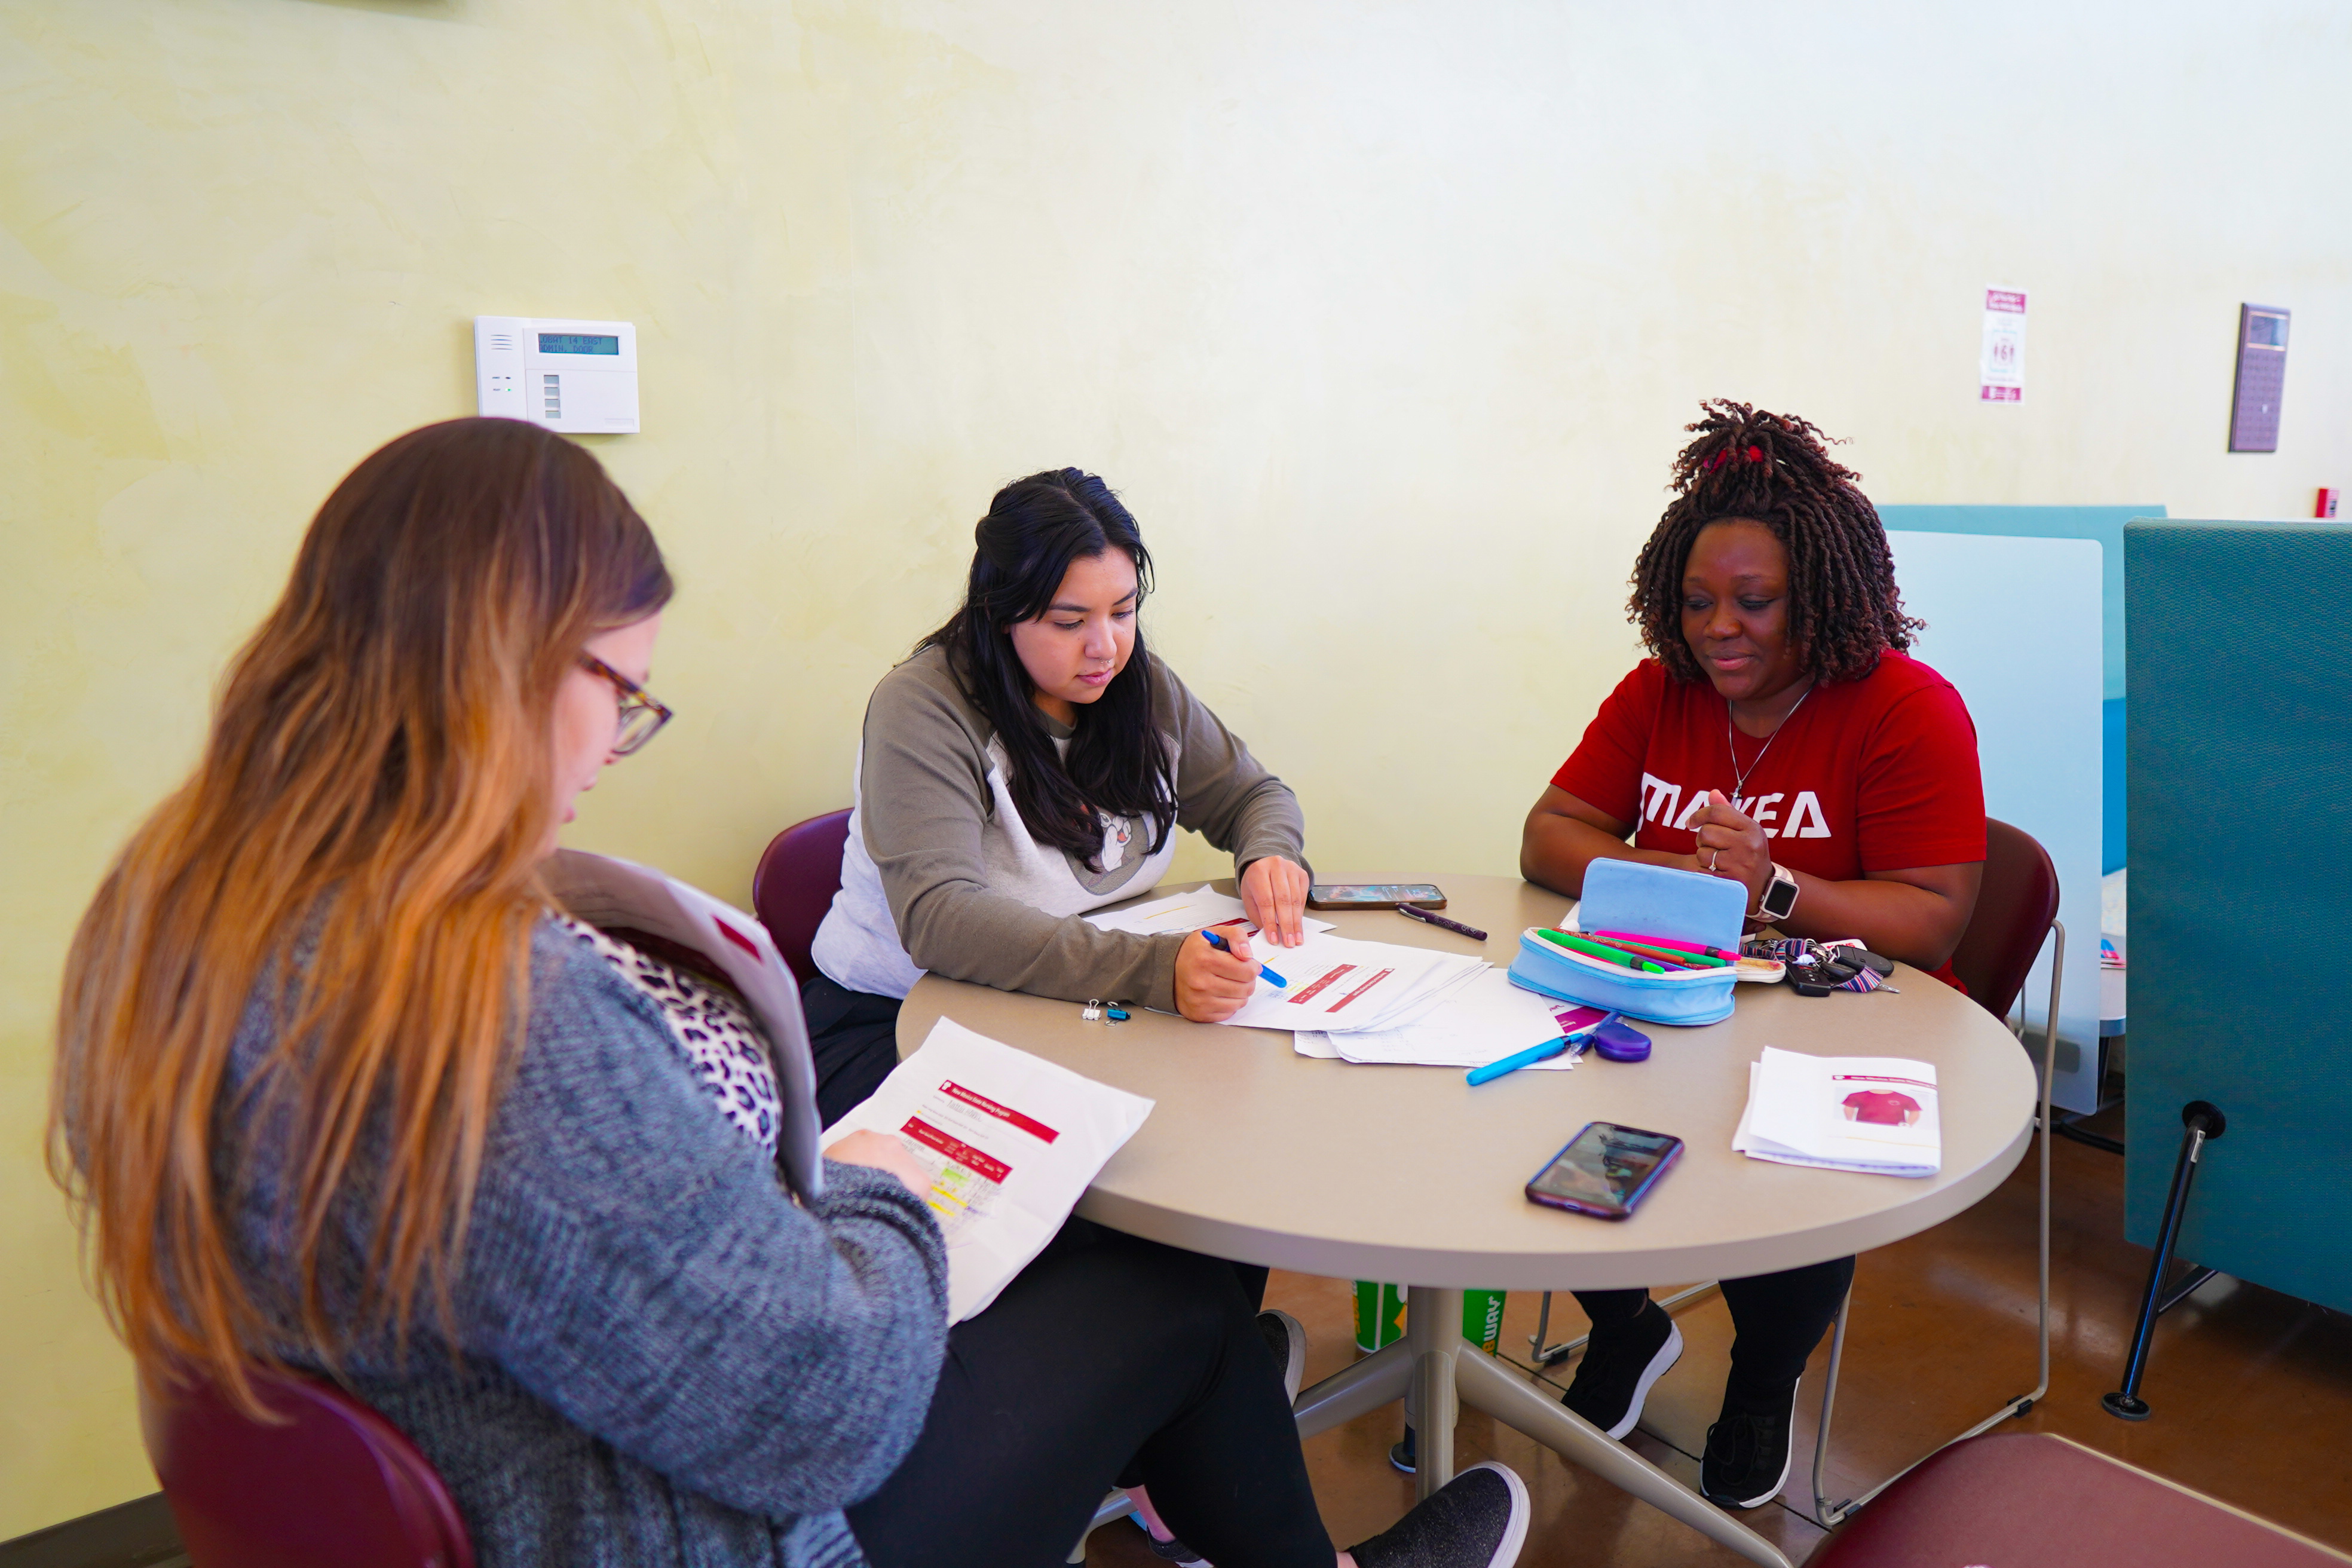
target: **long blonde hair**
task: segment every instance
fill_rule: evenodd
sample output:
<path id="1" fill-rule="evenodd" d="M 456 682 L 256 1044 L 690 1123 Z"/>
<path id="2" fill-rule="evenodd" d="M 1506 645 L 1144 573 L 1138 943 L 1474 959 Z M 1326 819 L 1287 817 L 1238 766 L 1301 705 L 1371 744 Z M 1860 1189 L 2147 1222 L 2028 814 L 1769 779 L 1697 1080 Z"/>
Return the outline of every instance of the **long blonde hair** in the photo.
<path id="1" fill-rule="evenodd" d="M 131 837 L 80 923 L 65 970 L 49 1125 L 49 1170 L 73 1200 L 98 1293 L 145 1375 L 201 1371 L 254 1409 L 246 1365 L 271 1365 L 289 1335 L 326 1364 L 364 1328 L 406 1329 L 421 1289 L 431 1292 L 446 1323 L 488 1128 L 527 1008 L 530 931 L 545 903 L 536 869 L 551 829 L 552 700 L 587 637 L 660 609 L 672 585 L 652 533 L 592 456 L 553 434 L 515 420 L 459 419 L 410 432 L 365 458 L 330 495 L 303 539 L 285 595 L 230 667 L 201 763 Z M 238 1092 L 261 1096 L 272 1138 L 284 1137 L 299 1322 L 265 1313 L 236 1268 L 215 1142 L 235 1034 L 256 999 L 283 1009 L 264 1066 Z M 357 1319 L 332 1322 L 320 1287 L 320 1250 L 372 1116 L 389 1130 L 382 1167 L 365 1173 L 372 1208 Z"/>

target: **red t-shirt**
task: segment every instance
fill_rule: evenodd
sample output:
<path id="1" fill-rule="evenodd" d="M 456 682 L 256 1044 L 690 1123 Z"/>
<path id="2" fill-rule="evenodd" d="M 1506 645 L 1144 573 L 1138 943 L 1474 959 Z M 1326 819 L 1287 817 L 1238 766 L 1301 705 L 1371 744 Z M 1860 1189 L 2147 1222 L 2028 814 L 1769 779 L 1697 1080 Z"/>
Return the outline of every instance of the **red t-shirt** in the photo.
<path id="1" fill-rule="evenodd" d="M 1986 856 L 1985 814 L 1973 723 L 1958 691 L 1932 668 L 1890 649 L 1863 680 L 1817 685 L 1768 742 L 1731 731 L 1727 701 L 1706 681 L 1677 682 L 1654 658 L 1642 661 L 1613 690 L 1551 783 L 1620 821 L 1637 824 L 1635 847 L 1684 855 L 1696 852 L 1696 833 L 1686 825 L 1712 788 L 1731 796 L 1735 780 L 1746 771 L 1737 806 L 1765 830 L 1775 862 L 1827 880 L 1858 880 L 1864 872 L 1982 861 Z"/>
<path id="2" fill-rule="evenodd" d="M 1856 1121 L 1863 1123 L 1898 1126 L 1904 1125 L 1906 1114 L 1919 1113 L 1923 1109 L 1918 1102 L 1907 1095 L 1894 1091 L 1858 1091 L 1848 1096 L 1841 1104 L 1854 1110 Z"/>

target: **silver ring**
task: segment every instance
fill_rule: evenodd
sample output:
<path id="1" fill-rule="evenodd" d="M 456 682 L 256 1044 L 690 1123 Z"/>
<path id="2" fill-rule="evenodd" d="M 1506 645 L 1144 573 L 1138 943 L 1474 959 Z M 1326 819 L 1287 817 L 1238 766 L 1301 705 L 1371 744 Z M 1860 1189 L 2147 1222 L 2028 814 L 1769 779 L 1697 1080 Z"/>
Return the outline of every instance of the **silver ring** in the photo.
<path id="1" fill-rule="evenodd" d="M 1720 854 L 1720 847 L 1711 847 L 1713 857 L 1706 868 L 1710 874 L 1716 872 L 1719 865 Z"/>

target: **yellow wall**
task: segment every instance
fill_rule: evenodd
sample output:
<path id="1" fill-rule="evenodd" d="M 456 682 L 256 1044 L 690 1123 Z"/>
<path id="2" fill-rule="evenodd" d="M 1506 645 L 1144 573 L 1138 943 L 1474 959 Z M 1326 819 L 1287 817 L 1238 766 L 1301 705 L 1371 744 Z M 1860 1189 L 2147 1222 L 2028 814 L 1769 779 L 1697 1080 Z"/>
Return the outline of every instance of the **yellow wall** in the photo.
<path id="1" fill-rule="evenodd" d="M 188 765 L 222 659 L 273 595 L 309 510 L 365 450 L 408 426 L 472 410 L 469 320 L 476 312 L 628 318 L 640 334 L 645 435 L 594 443 L 661 533 L 684 587 L 654 682 L 682 718 L 592 798 L 578 839 L 655 861 L 737 898 L 770 831 L 845 800 L 855 721 L 872 680 L 950 605 L 974 520 L 996 482 L 1048 464 L 1093 467 L 1122 488 L 1161 559 L 1158 645 L 1301 792 L 1323 868 L 1423 875 L 1513 868 L 1518 816 L 1629 657 L 1622 584 L 1696 398 L 1729 393 L 1819 419 L 1884 501 L 2168 502 L 2175 515 L 2303 515 L 2316 484 L 2352 483 L 2352 226 L 2342 193 L 2347 14 L 2331 5 L 1912 7 L 1278 0 L 1162 5 L 1074 0 L 0 0 L 0 1539 L 149 1490 L 121 1359 L 76 1281 L 71 1237 L 36 1159 L 56 973 L 70 924 L 125 829 Z M 2223 453 L 2236 306 L 2246 299 L 2297 311 L 2278 456 Z M 2032 291 L 2027 402 L 1974 402 L 1979 289 L 1996 281 Z"/>

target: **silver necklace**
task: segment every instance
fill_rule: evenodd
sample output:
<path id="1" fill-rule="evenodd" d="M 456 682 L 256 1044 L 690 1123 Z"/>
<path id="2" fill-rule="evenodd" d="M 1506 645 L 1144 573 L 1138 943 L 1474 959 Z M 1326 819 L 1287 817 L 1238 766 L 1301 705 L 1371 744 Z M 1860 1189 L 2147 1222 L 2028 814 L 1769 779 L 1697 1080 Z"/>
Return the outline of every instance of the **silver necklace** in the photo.
<path id="1" fill-rule="evenodd" d="M 1733 741 L 1732 706 L 1727 699 L 1727 751 L 1735 773 L 1735 786 L 1730 797 L 1734 809 L 1738 810 L 1746 778 L 1759 765 L 1782 730 L 1786 729 L 1815 687 L 1810 685 L 1766 740 L 1764 747 L 1745 769 L 1740 768 Z"/>

